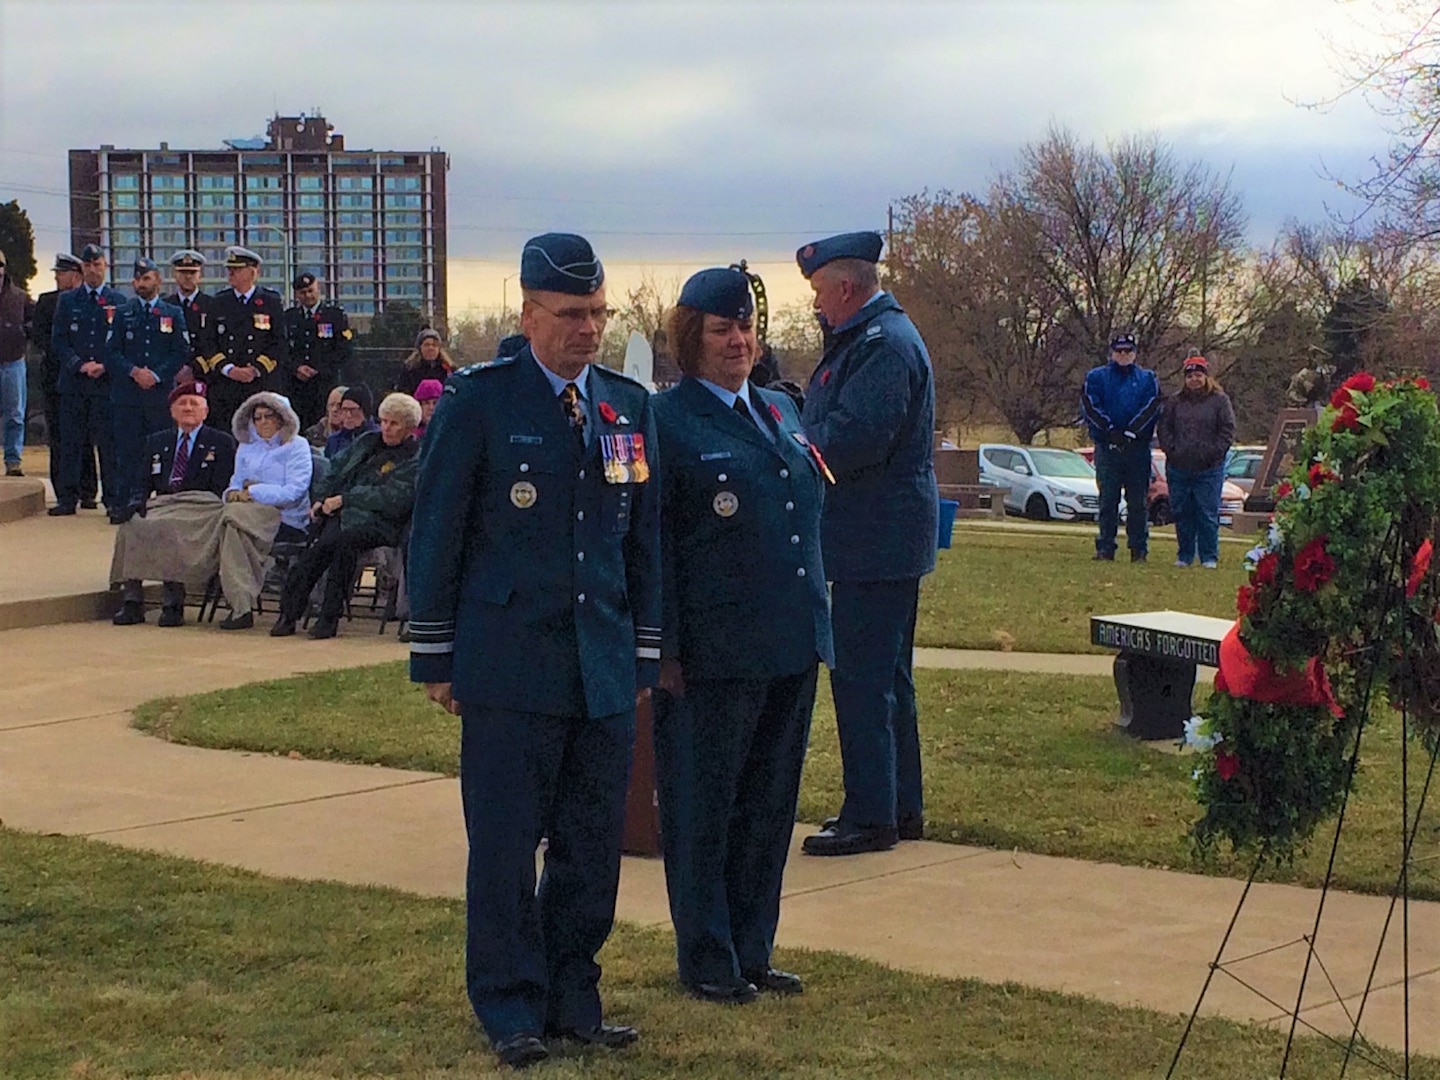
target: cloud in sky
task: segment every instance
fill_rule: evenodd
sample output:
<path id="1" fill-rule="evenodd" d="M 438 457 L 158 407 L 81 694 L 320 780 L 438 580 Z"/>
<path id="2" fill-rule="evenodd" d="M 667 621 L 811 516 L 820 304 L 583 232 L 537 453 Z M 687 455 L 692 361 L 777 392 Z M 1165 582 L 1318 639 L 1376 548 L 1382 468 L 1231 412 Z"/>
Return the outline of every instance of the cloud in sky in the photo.
<path id="1" fill-rule="evenodd" d="M 1383 133 L 1358 100 L 1318 113 L 1294 104 L 1331 95 L 1340 85 L 1324 35 L 1353 40 L 1365 6 L 1316 0 L 1112 0 L 874 3 L 379 2 L 375 1 L 209 4 L 0 2 L 0 186 L 30 208 L 42 252 L 66 246 L 65 150 L 98 145 L 204 147 L 262 131 L 267 116 L 320 106 L 351 147 L 410 149 L 437 145 L 450 152 L 450 242 L 457 286 L 495 291 L 528 233 L 556 226 L 589 232 L 613 264 L 786 260 L 798 244 L 824 231 L 883 226 L 888 202 L 923 189 L 981 190 L 1054 123 L 1097 141 L 1150 130 L 1232 178 L 1246 198 L 1256 242 L 1264 242 L 1286 216 L 1316 220 L 1338 192 L 1319 175 L 1321 163 L 1351 176 L 1383 145 Z"/>

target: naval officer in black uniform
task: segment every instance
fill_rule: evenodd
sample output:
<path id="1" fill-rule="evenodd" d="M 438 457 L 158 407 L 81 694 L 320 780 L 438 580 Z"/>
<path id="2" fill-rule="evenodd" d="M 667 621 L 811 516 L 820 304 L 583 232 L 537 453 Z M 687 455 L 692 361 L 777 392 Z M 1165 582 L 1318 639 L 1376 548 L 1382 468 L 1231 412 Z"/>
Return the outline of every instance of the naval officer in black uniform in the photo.
<path id="1" fill-rule="evenodd" d="M 233 413 L 242 401 L 263 390 L 285 393 L 283 369 L 288 362 L 288 342 L 283 320 L 284 302 L 279 293 L 257 285 L 261 256 L 240 246 L 226 248 L 226 265 L 230 287 L 217 293 L 213 307 L 215 353 L 199 361 L 202 371 L 195 374 L 209 385 L 210 423 L 228 430 Z"/>
<path id="2" fill-rule="evenodd" d="M 877 264 L 884 243 L 877 232 L 858 232 L 828 238 L 799 248 L 796 260 L 815 293 L 814 307 L 828 329 L 825 354 L 809 380 L 803 411 L 806 433 L 825 455 L 836 477 L 822 519 L 824 565 L 832 587 L 835 658 L 831 678 L 844 775 L 845 799 L 838 815 L 803 843 L 805 854 L 834 857 L 893 848 L 899 840 L 923 836 L 922 776 L 912 658 L 920 578 L 936 567 L 938 493 L 933 466 L 934 382 L 928 353 L 916 327 L 891 295 L 879 287 Z"/>
<path id="3" fill-rule="evenodd" d="M 661 465 L 664 634 L 655 732 L 656 760 L 666 877 L 681 981 L 697 998 L 724 1003 L 752 1002 L 759 991 L 800 993 L 801 978 L 770 965 L 820 660 L 833 660 L 828 601 L 821 558 L 820 521 L 825 484 L 821 459 L 807 443 L 796 407 L 787 395 L 748 383 L 758 352 L 749 281 L 738 269 L 703 270 L 687 281 L 669 321 L 669 339 L 685 378 L 654 401 Z"/>
<path id="4" fill-rule="evenodd" d="M 200 285 L 206 261 L 202 253 L 192 249 L 183 249 L 172 254 L 170 261 L 172 277 L 175 283 L 175 290 L 161 299 L 182 309 L 185 317 L 190 354 L 175 380 L 178 386 L 194 382 L 196 373 L 204 370 L 203 361 L 214 355 L 217 350 L 215 343 L 214 296 L 205 293 Z"/>
<path id="5" fill-rule="evenodd" d="M 302 429 L 307 428 L 324 416 L 329 392 L 338 382 L 344 367 L 351 355 L 353 334 L 344 308 L 340 304 L 322 298 L 319 278 L 309 270 L 296 275 L 292 283 L 296 302 L 284 315 L 288 342 L 287 374 L 290 400 L 300 418 Z"/>
<path id="6" fill-rule="evenodd" d="M 638 688 L 654 685 L 660 660 L 660 557 L 651 398 L 640 384 L 594 363 L 607 317 L 602 266 L 583 237 L 547 233 L 526 243 L 521 256 L 522 326 L 529 343 L 515 354 L 452 375 L 423 440 L 409 558 L 411 676 L 434 700 L 462 717 L 460 782 L 470 848 L 467 876 L 467 988 L 472 1005 L 503 1064 L 520 1067 L 547 1057 L 546 1036 L 617 1048 L 637 1039 L 634 1028 L 603 1024 L 595 956 L 612 928 Z M 549 837 L 543 874 L 536 889 L 534 858 L 541 837 Z"/>

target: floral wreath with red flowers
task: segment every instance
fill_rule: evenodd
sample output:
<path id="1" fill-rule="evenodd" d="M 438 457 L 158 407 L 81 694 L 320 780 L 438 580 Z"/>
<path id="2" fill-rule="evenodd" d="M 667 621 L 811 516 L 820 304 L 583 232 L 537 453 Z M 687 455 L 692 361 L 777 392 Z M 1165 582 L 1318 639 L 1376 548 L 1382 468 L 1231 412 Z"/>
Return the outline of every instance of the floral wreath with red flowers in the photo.
<path id="1" fill-rule="evenodd" d="M 1192 832 L 1202 855 L 1223 843 L 1277 861 L 1290 861 L 1319 825 L 1338 810 L 1353 778 L 1358 730 L 1382 696 L 1408 711 L 1415 728 L 1431 747 L 1440 736 L 1440 584 L 1431 570 L 1433 539 L 1440 530 L 1440 419 L 1435 396 L 1423 377 L 1381 381 L 1362 371 L 1344 382 L 1303 438 L 1293 473 L 1275 489 L 1276 511 L 1265 538 L 1247 554 L 1248 582 L 1237 590 L 1238 621 L 1221 645 L 1215 690 L 1198 722 L 1187 725 L 1187 739 L 1203 752 L 1193 778 L 1204 813 Z"/>

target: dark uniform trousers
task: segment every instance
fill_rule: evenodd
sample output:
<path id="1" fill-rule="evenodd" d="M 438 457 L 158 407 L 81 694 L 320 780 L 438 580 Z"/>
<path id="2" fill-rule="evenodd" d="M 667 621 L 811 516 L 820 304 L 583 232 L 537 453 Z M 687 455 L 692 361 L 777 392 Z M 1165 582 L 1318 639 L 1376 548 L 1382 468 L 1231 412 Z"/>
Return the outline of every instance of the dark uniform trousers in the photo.
<path id="1" fill-rule="evenodd" d="M 846 723 L 838 725 L 846 796 L 839 817 L 859 827 L 880 827 L 923 816 L 922 776 L 912 664 L 914 628 L 917 613 L 919 578 L 888 582 L 833 582 L 831 594 L 835 653 L 831 682 L 837 717 L 846 716 Z"/>
<path id="2" fill-rule="evenodd" d="M 64 447 L 61 436 L 62 396 L 47 376 L 47 383 L 44 393 L 44 406 L 47 430 L 47 442 L 50 454 L 49 475 L 57 496 L 66 489 L 64 482 Z M 94 502 L 98 493 L 99 485 L 94 445 L 86 441 L 79 450 L 79 462 L 80 472 L 75 501 Z"/>
<path id="3" fill-rule="evenodd" d="M 119 485 L 113 448 L 109 397 L 85 394 L 61 394 L 60 399 L 61 443 L 61 486 L 56 498 L 59 504 L 73 506 L 84 497 L 86 475 L 95 475 L 94 459 L 98 455 L 99 461 L 98 473 L 107 509 L 122 510 L 123 504 L 117 500 Z"/>
<path id="4" fill-rule="evenodd" d="M 619 835 L 622 829 L 635 727 L 634 709 L 602 718 L 562 717 L 497 709 L 462 704 L 460 782 L 468 840 L 466 983 L 470 1001 L 485 1031 L 497 1042 L 520 1032 L 534 1032 L 541 1017 L 546 1028 L 589 1028 L 601 1022 L 600 967 L 593 959 L 611 930 L 620 869 Z M 536 888 L 535 855 L 542 836 L 549 839 L 543 873 Z"/>
<path id="5" fill-rule="evenodd" d="M 148 461 L 146 445 L 150 436 L 174 426 L 166 397 L 152 397 L 139 404 L 110 404 L 111 413 L 116 495 L 112 504 L 118 508 L 133 507 L 144 503 L 147 492 L 145 469 Z"/>
<path id="6" fill-rule="evenodd" d="M 768 679 L 708 679 L 687 681 L 683 698 L 656 691 L 655 742 L 664 862 L 672 921 L 676 930 L 679 977 L 685 984 L 727 983 L 742 975 L 768 969 L 778 923 L 783 872 L 790 842 L 817 683 L 818 663 L 803 673 Z"/>

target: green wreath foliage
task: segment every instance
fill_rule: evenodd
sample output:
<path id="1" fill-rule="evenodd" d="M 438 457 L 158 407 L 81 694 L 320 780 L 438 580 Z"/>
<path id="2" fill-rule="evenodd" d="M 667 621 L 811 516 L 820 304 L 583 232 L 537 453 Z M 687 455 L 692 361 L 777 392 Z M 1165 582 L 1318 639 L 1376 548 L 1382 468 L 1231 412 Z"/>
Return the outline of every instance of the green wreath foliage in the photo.
<path id="1" fill-rule="evenodd" d="M 1429 560 L 1440 517 L 1440 411 L 1424 378 L 1379 381 L 1363 371 L 1342 384 L 1303 439 L 1293 471 L 1277 489 L 1276 513 L 1265 540 L 1246 555 L 1250 578 L 1237 595 L 1240 643 L 1269 681 L 1301 682 L 1312 693 L 1257 700 L 1253 686 L 1231 685 L 1222 648 L 1221 672 L 1193 740 L 1205 750 L 1195 772 L 1196 795 L 1204 811 L 1192 834 L 1202 855 L 1221 844 L 1283 862 L 1293 858 L 1321 823 L 1337 812 L 1358 768 L 1356 735 L 1369 710 L 1385 699 L 1408 710 L 1413 726 L 1432 747 L 1440 731 L 1440 641 L 1436 640 L 1437 584 Z"/>

